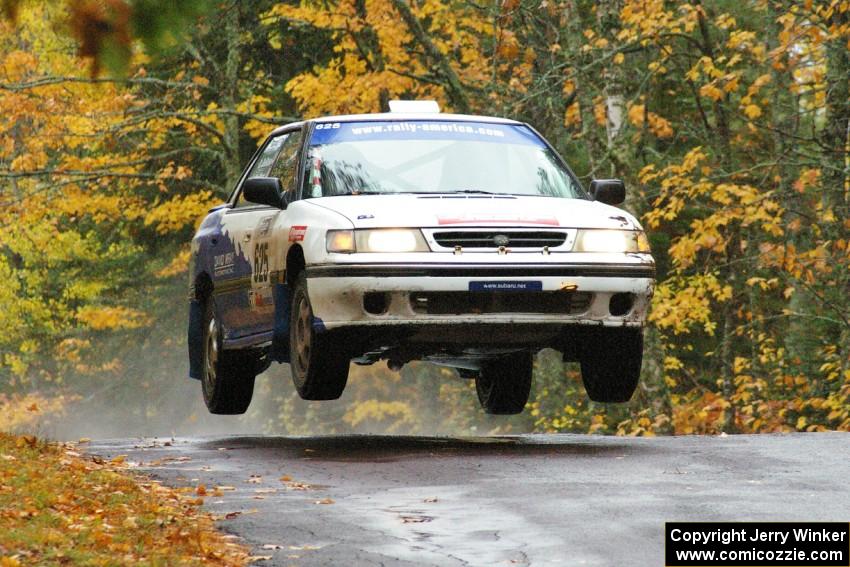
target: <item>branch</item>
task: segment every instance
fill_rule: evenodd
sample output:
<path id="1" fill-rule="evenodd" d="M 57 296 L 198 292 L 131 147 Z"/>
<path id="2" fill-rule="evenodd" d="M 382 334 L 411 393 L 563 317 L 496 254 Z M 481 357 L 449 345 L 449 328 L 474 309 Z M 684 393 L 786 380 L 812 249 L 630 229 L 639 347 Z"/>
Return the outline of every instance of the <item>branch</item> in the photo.
<path id="1" fill-rule="evenodd" d="M 463 86 L 459 78 L 451 66 L 448 60 L 440 51 L 428 36 L 421 23 L 412 11 L 408 3 L 404 0 L 393 0 L 393 4 L 418 42 L 422 45 L 428 55 L 436 64 L 441 73 L 447 82 L 446 87 L 449 99 L 459 112 L 466 113 L 470 112 L 470 105 Z"/>

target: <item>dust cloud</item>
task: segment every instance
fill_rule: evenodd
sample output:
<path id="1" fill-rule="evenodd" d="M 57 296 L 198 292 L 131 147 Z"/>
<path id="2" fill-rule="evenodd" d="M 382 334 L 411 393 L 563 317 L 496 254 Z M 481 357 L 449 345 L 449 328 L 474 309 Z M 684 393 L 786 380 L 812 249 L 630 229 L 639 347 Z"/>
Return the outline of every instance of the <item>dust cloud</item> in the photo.
<path id="1" fill-rule="evenodd" d="M 40 435 L 59 440 L 153 437 L 159 438 L 245 434 L 310 435 L 355 433 L 364 434 L 465 435 L 532 431 L 533 422 L 527 410 L 523 415 L 508 417 L 486 415 L 480 410 L 472 381 L 459 379 L 454 371 L 423 363 L 411 363 L 398 372 L 389 370 L 383 362 L 367 367 L 352 365 L 348 386 L 340 400 L 321 402 L 302 401 L 296 393 L 289 374 L 289 364 L 275 364 L 256 380 L 253 402 L 247 413 L 241 416 L 218 416 L 209 414 L 203 402 L 200 382 L 189 378 L 186 344 L 184 287 L 175 282 L 164 294 L 162 289 L 152 292 L 147 301 L 156 323 L 148 329 L 91 338 L 94 345 L 88 366 L 104 365 L 109 371 L 66 376 L 62 393 L 78 398 L 67 405 L 62 415 L 47 416 L 35 427 Z"/>

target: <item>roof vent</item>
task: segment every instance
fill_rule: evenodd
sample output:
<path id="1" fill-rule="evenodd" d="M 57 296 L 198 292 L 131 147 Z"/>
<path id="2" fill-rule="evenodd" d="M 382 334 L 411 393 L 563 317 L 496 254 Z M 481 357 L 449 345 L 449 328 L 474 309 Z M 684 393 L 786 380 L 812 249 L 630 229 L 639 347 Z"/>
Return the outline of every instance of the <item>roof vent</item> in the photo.
<path id="1" fill-rule="evenodd" d="M 391 113 L 404 113 L 427 114 L 431 114 L 440 113 L 440 108 L 437 102 L 433 100 L 389 100 L 389 108 Z"/>

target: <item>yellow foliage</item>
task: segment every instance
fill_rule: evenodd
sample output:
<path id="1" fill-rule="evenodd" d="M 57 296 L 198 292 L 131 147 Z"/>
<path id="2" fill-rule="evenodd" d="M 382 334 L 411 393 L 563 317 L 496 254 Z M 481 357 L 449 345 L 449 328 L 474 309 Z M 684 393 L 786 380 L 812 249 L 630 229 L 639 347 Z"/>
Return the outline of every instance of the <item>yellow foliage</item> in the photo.
<path id="1" fill-rule="evenodd" d="M 371 399 L 360 402 L 349 409 L 343 418 L 345 422 L 356 428 L 361 425 L 368 424 L 380 423 L 385 431 L 389 433 L 401 431 L 417 423 L 412 409 L 406 402 L 394 401 L 389 402 Z"/>
<path id="2" fill-rule="evenodd" d="M 757 118 L 761 116 L 762 112 L 761 108 L 757 105 L 753 104 L 749 104 L 744 108 L 744 112 L 748 118 L 753 119 Z"/>
<path id="3" fill-rule="evenodd" d="M 212 191 L 201 191 L 197 193 L 175 197 L 167 201 L 154 205 L 145 217 L 144 224 L 148 226 L 155 225 L 157 233 L 162 234 L 179 231 L 189 226 L 194 226 L 200 221 L 210 208 L 220 201 L 213 197 Z"/>
<path id="4" fill-rule="evenodd" d="M 564 121 L 564 125 L 569 128 L 579 125 L 581 121 L 580 104 L 576 101 L 568 106 L 565 113 Z"/>
<path id="5" fill-rule="evenodd" d="M 282 19 L 302 23 L 331 32 L 335 41 L 334 56 L 327 64 L 296 76 L 286 84 L 286 89 L 295 99 L 306 116 L 380 111 L 380 93 L 385 92 L 391 98 L 429 98 L 438 100 L 444 108 L 451 109 L 443 85 L 415 80 L 408 75 L 427 75 L 433 62 L 416 55 L 421 49 L 390 1 L 374 1 L 365 3 L 363 12 L 359 10 L 356 0 L 343 0 L 331 6 L 317 0 L 306 0 L 299 5 L 277 4 L 262 17 L 269 26 Z M 473 8 L 434 1 L 410 4 L 411 11 L 422 21 L 430 22 L 428 32 L 435 46 L 466 84 L 482 85 L 491 78 L 491 68 L 486 58 L 480 56 L 485 50 L 483 44 L 493 36 L 493 26 L 486 14 Z M 510 70 L 517 81 L 511 86 L 520 91 L 525 88 L 533 61 L 523 51 L 514 32 L 503 26 L 495 37 L 496 49 L 502 68 Z M 372 33 L 378 39 L 380 55 L 364 52 L 362 36 Z M 404 69 L 404 74 L 392 71 Z"/>
<path id="6" fill-rule="evenodd" d="M 191 255 L 191 251 L 189 247 L 185 247 L 170 261 L 168 265 L 156 272 L 156 276 L 162 278 L 169 278 L 183 273 L 187 271 Z"/>
<path id="7" fill-rule="evenodd" d="M 672 420 L 675 433 L 683 435 L 700 434 L 718 434 L 722 432 L 725 424 L 725 413 L 730 406 L 729 402 L 714 392 L 705 392 L 699 396 L 692 399 L 684 400 L 674 407 Z"/>
<path id="8" fill-rule="evenodd" d="M 6 396 L 0 393 L 0 432 L 15 432 L 32 431 L 36 425 L 45 419 L 58 418 L 64 413 L 68 400 L 63 396 L 46 397 L 37 393 L 30 393 L 20 396 Z"/>
<path id="9" fill-rule="evenodd" d="M 712 336 L 716 327 L 714 302 L 721 303 L 729 300 L 733 294 L 731 286 L 722 284 L 716 274 L 709 273 L 690 276 L 675 276 L 662 283 L 657 287 L 649 320 L 661 329 L 670 330 L 676 335 L 690 333 L 694 327 L 701 326 L 705 333 Z"/>
<path id="10" fill-rule="evenodd" d="M 723 96 L 723 91 L 715 86 L 712 82 L 708 84 L 704 85 L 700 89 L 700 95 L 704 97 L 709 98 L 715 101 L 720 100 Z"/>
<path id="11" fill-rule="evenodd" d="M 673 132 L 672 127 L 669 121 L 654 112 L 647 112 L 645 106 L 641 104 L 632 104 L 628 110 L 628 117 L 631 123 L 637 127 L 642 127 L 646 121 L 649 131 L 659 138 L 668 138 L 673 136 Z"/>
<path id="12" fill-rule="evenodd" d="M 151 321 L 148 315 L 141 311 L 125 307 L 98 307 L 93 305 L 84 307 L 77 312 L 76 317 L 80 322 L 89 328 L 96 331 L 122 329 L 132 329 L 142 327 L 149 325 Z"/>

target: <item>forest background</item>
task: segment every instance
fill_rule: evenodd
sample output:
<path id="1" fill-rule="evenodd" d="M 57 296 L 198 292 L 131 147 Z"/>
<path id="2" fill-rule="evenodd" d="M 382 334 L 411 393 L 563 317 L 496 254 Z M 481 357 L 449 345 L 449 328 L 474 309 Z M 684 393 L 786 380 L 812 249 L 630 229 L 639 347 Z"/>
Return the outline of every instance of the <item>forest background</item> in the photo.
<path id="1" fill-rule="evenodd" d="M 0 18 L 0 430 L 31 429 L 57 437 L 253 431 L 296 434 L 344 432 L 433 433 L 585 432 L 636 435 L 850 429 L 850 1 L 724 0 L 677 2 L 654 0 L 367 0 L 239 1 L 92 0 L 58 1 L 2 0 Z M 205 210 L 224 199 L 256 145 L 276 124 L 325 114 L 380 111 L 393 98 L 434 98 L 447 110 L 504 116 L 529 122 L 550 139 L 585 183 L 594 178 L 623 177 L 630 192 L 626 208 L 639 216 L 649 232 L 659 270 L 640 388 L 629 405 L 609 406 L 588 402 L 576 368 L 549 350 L 537 356 L 531 403 L 523 415 L 508 418 L 483 415 L 470 384 L 437 367 L 416 363 L 392 373 L 384 364 L 354 369 L 347 391 L 339 402 L 309 403 L 296 398 L 285 366 L 276 365 L 260 379 L 250 413 L 234 419 L 205 415 L 198 383 L 188 379 L 185 337 L 188 241 Z"/>

